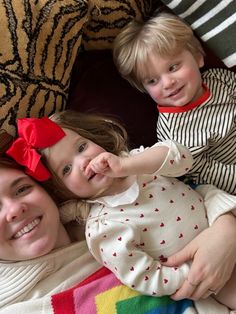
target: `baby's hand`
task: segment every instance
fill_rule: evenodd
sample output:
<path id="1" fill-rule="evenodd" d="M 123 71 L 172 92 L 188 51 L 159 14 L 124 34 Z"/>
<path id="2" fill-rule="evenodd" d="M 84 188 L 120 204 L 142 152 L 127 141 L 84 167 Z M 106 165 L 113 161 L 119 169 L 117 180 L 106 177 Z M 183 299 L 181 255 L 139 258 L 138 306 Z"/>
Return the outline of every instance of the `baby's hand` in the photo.
<path id="1" fill-rule="evenodd" d="M 96 157 L 89 163 L 88 168 L 92 169 L 95 173 L 98 173 L 112 177 L 118 177 L 123 176 L 122 169 L 122 158 L 115 155 L 111 153 L 105 152 L 100 154 Z"/>

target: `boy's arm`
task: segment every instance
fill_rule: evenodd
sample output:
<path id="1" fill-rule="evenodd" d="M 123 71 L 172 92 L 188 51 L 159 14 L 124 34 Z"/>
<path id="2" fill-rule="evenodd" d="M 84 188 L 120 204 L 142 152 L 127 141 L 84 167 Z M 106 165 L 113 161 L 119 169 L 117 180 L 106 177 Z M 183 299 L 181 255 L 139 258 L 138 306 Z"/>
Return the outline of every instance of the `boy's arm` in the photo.
<path id="1" fill-rule="evenodd" d="M 202 198 L 203 197 L 207 215 L 209 224 L 211 226 L 218 217 L 222 215 L 230 212 L 236 216 L 236 195 L 232 195 L 214 186 L 215 185 L 201 185 L 197 186 L 196 191 L 201 194 Z"/>

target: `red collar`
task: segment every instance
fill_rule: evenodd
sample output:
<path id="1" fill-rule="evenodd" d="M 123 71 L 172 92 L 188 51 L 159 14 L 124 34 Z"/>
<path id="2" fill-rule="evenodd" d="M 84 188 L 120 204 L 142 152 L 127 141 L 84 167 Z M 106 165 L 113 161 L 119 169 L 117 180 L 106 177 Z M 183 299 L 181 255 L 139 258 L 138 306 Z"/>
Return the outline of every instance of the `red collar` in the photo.
<path id="1" fill-rule="evenodd" d="M 210 92 L 207 86 L 203 83 L 203 85 L 204 93 L 195 101 L 187 104 L 187 105 L 181 107 L 161 106 L 160 106 L 157 104 L 158 111 L 161 113 L 180 113 L 189 111 L 205 102 L 210 96 L 211 93 Z"/>

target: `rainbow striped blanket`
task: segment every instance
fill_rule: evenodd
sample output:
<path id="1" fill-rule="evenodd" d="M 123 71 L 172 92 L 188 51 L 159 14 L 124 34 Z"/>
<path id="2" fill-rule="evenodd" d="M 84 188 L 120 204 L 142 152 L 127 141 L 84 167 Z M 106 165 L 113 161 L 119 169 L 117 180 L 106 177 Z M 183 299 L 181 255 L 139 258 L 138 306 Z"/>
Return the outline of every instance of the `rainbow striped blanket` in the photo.
<path id="1" fill-rule="evenodd" d="M 176 302 L 166 296 L 162 297 L 157 297 L 145 296 L 125 286 L 107 269 L 103 267 L 80 283 L 80 284 L 73 288 L 52 296 L 51 303 L 55 314 L 125 314 L 129 313 L 136 314 L 190 314 L 197 313 L 191 300 L 186 299 Z"/>

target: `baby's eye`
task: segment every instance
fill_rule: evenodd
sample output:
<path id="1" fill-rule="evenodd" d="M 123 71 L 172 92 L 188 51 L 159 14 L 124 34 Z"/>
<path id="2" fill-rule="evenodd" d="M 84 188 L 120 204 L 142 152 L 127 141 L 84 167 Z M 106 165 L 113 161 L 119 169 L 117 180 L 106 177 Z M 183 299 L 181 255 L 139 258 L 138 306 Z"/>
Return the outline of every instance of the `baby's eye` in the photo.
<path id="1" fill-rule="evenodd" d="M 78 150 L 79 153 L 83 152 L 86 147 L 86 143 L 81 143 L 83 144 L 79 145 Z"/>
<path id="2" fill-rule="evenodd" d="M 71 170 L 72 169 L 72 165 L 70 164 L 66 165 L 62 170 L 62 175 L 64 176 L 68 174 Z"/>
<path id="3" fill-rule="evenodd" d="M 17 196 L 21 195 L 25 195 L 31 191 L 33 187 L 32 185 L 25 185 L 23 186 L 22 186 L 18 188 L 17 187 L 16 194 Z"/>

